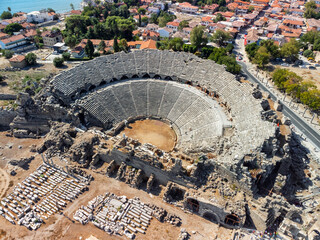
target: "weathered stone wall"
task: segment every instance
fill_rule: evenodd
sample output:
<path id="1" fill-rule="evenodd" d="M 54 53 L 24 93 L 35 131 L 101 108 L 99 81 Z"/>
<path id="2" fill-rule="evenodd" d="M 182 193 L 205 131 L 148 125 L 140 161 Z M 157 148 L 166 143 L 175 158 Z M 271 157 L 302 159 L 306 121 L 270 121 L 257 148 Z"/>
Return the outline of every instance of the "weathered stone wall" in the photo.
<path id="1" fill-rule="evenodd" d="M 16 111 L 12 110 L 1 110 L 0 108 L 0 127 L 3 128 L 9 128 L 9 126 L 10 124 L 17 115 L 18 113 Z"/>
<path id="2" fill-rule="evenodd" d="M 16 100 L 17 96 L 14 94 L 8 94 L 0 93 L 0 100 Z"/>
<path id="3" fill-rule="evenodd" d="M 113 149 L 110 153 L 103 156 L 102 157 L 105 161 L 109 163 L 113 160 L 117 165 L 121 165 L 122 161 L 123 162 L 135 168 L 143 170 L 144 174 L 149 177 L 153 174 L 156 179 L 161 185 L 165 185 L 170 181 L 174 182 L 180 185 L 188 187 L 192 186 L 191 182 L 187 179 L 183 179 L 183 178 L 178 176 L 172 172 L 166 171 L 155 166 L 153 166 L 142 160 L 137 157 L 131 156 L 116 149 Z"/>

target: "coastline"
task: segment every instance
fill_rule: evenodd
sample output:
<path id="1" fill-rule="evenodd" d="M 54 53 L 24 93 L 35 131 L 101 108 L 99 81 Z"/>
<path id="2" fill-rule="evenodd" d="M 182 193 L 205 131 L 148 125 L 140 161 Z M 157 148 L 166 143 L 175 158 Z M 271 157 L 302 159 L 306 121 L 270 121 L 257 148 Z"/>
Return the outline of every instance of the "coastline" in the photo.
<path id="1" fill-rule="evenodd" d="M 26 1 L 20 0 L 1 0 L 0 3 L 0 14 L 4 11 L 8 11 L 8 7 L 12 8 L 11 9 L 11 13 L 19 12 L 19 11 L 28 13 L 34 11 L 39 11 L 46 8 L 50 8 L 55 9 L 56 13 L 60 13 L 62 14 L 68 12 L 72 10 L 70 6 L 71 2 L 76 10 L 80 9 L 80 5 L 82 1 L 83 0 L 53 0 L 49 1 L 39 0 L 33 0 L 33 3 L 31 4 Z"/>

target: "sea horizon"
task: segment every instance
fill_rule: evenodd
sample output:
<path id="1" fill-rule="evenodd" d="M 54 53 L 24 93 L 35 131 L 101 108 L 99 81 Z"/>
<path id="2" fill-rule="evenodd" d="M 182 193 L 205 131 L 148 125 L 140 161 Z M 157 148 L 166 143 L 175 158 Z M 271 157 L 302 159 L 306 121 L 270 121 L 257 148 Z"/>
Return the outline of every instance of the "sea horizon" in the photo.
<path id="1" fill-rule="evenodd" d="M 80 9 L 80 4 L 83 0 L 31 0 L 33 1 L 27 0 L 0 0 L 0 14 L 4 11 L 8 11 L 8 7 L 12 8 L 11 9 L 11 13 L 19 12 L 19 11 L 28 13 L 34 11 L 38 11 L 43 9 L 50 8 L 54 9 L 57 13 L 61 13 L 68 12 L 72 10 L 70 5 L 71 3 L 73 4 L 75 9 Z"/>

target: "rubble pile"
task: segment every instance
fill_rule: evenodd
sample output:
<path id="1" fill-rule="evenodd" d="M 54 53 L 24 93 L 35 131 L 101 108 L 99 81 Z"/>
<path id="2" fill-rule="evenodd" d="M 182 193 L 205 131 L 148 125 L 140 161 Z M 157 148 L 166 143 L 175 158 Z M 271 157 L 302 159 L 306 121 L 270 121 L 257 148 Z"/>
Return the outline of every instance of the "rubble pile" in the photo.
<path id="1" fill-rule="evenodd" d="M 39 228 L 43 222 L 43 219 L 47 219 L 52 215 L 62 210 L 67 204 L 75 199 L 87 188 L 85 183 L 78 180 L 79 176 L 75 175 L 71 175 L 67 172 L 53 165 L 51 165 L 47 162 L 41 165 L 36 170 L 20 183 L 14 187 L 13 192 L 1 200 L 0 214 L 11 223 L 15 225 L 18 220 L 18 224 L 26 227 L 31 230 L 35 230 Z M 91 181 L 87 179 L 86 182 Z"/>
<path id="2" fill-rule="evenodd" d="M 140 199 L 136 197 L 132 199 L 127 199 L 126 196 L 119 196 L 108 192 L 103 195 L 99 195 L 88 202 L 87 206 L 82 206 L 74 213 L 73 218 L 84 225 L 92 222 L 97 227 L 110 234 L 124 235 L 131 239 L 134 239 L 136 233 L 140 233 L 144 234 L 148 227 L 153 216 L 154 217 L 162 222 L 166 221 L 178 227 L 181 223 L 181 219 L 174 214 L 170 214 L 163 209 L 151 204 L 146 204 L 140 201 Z"/>

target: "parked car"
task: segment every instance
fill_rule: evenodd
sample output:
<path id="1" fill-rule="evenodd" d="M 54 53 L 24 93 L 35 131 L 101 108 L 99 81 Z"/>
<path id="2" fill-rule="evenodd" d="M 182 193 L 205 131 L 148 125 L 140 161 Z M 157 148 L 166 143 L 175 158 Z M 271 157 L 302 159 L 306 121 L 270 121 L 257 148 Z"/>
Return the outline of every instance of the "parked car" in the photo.
<path id="1" fill-rule="evenodd" d="M 308 68 L 304 65 L 300 65 L 299 67 L 304 69 Z"/>
<path id="2" fill-rule="evenodd" d="M 287 63 L 282 63 L 281 66 L 289 67 L 290 65 Z"/>
<path id="3" fill-rule="evenodd" d="M 309 69 L 316 69 L 316 67 L 311 65 L 310 67 L 309 65 Z"/>

